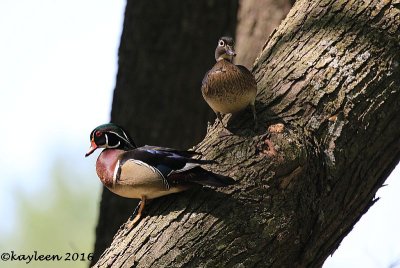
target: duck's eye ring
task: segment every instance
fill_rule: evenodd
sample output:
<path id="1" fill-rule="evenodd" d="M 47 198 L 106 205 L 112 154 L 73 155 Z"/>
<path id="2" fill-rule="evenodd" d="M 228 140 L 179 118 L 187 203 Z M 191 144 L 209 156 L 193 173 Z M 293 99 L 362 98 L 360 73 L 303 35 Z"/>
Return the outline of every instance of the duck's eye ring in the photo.
<path id="1" fill-rule="evenodd" d="M 103 134 L 99 131 L 96 131 L 95 134 L 95 136 L 99 137 Z"/>
<path id="2" fill-rule="evenodd" d="M 222 40 L 220 40 L 218 44 L 220 46 L 224 46 L 225 44 L 226 43 Z"/>

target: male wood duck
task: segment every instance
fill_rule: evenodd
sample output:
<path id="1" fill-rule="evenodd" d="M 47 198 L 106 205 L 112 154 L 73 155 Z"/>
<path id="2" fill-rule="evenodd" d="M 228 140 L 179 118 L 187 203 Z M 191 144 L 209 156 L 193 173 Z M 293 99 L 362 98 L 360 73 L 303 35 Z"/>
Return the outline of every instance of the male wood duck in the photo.
<path id="1" fill-rule="evenodd" d="M 245 109 L 246 107 L 251 106 L 254 120 L 255 128 L 257 128 L 257 120 L 255 106 L 255 101 L 257 90 L 257 85 L 254 77 L 250 71 L 245 67 L 241 65 L 236 65 L 233 63 L 233 59 L 236 55 L 234 48 L 234 40 L 230 37 L 221 37 L 218 42 L 215 52 L 216 63 L 211 70 L 208 71 L 203 79 L 201 89 L 204 99 L 217 115 L 217 119 L 222 122 L 221 114 L 236 113 Z"/>
<path id="2" fill-rule="evenodd" d="M 233 179 L 229 177 L 213 173 L 202 168 L 201 165 L 210 164 L 214 164 L 217 162 L 210 160 L 195 159 L 191 157 L 202 155 L 194 151 L 182 151 L 174 149 L 154 146 L 149 146 L 137 147 L 128 134 L 120 127 L 114 124 L 110 123 L 98 126 L 90 133 L 91 146 L 85 156 L 86 157 L 93 153 L 97 148 L 105 148 L 98 157 L 96 164 L 96 169 L 98 176 L 103 184 L 111 191 L 116 194 L 124 197 L 141 199 L 137 216 L 133 220 L 131 225 L 140 219 L 143 210 L 147 199 L 151 199 L 186 190 L 196 184 L 220 187 L 231 185 L 235 183 Z"/>

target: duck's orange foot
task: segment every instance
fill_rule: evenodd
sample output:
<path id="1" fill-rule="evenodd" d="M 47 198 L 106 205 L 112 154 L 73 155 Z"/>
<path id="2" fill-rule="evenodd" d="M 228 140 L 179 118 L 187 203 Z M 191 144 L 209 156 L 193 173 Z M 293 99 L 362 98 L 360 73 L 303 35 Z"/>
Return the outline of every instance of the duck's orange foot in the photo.
<path id="1" fill-rule="evenodd" d="M 135 210 L 131 217 L 129 218 L 130 222 L 127 223 L 127 226 L 130 230 L 140 219 L 145 206 L 146 200 L 145 196 L 142 196 L 141 200 L 138 206 Z M 132 217 L 135 213 L 137 209 L 138 211 L 138 212 L 134 218 L 132 220 Z"/>

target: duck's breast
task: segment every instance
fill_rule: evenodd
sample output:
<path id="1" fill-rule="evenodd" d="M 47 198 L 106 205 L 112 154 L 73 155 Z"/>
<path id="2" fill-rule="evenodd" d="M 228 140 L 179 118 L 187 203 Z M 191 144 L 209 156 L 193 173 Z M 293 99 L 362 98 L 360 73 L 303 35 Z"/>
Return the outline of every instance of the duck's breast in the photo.
<path id="1" fill-rule="evenodd" d="M 216 63 L 214 67 L 210 70 L 203 81 L 202 90 L 203 97 L 213 110 L 223 113 L 234 113 L 242 110 L 250 104 L 253 104 L 255 100 L 257 89 L 256 83 L 253 76 L 247 69 L 245 70 L 231 63 L 225 61 L 221 61 Z"/>
<path id="2" fill-rule="evenodd" d="M 102 152 L 99 156 L 96 163 L 96 171 L 98 175 L 98 176 L 102 182 L 106 187 L 111 187 L 113 183 L 113 178 L 115 173 L 115 169 L 120 155 L 125 152 L 123 150 L 115 149 L 106 149 L 102 151 Z"/>
<path id="3" fill-rule="evenodd" d="M 146 164 L 147 163 L 132 159 L 133 160 L 128 160 L 121 165 L 119 172 L 116 177 L 115 183 L 110 190 L 121 196 L 131 198 L 140 198 L 145 195 L 148 200 L 172 193 L 182 191 L 188 189 L 184 185 L 171 187 L 167 187 L 162 176 L 157 169 Z"/>

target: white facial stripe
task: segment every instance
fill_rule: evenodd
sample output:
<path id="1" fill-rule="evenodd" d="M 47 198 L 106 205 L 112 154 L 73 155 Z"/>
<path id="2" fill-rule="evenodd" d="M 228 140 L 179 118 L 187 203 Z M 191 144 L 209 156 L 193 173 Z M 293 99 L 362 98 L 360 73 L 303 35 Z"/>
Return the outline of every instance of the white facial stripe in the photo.
<path id="1" fill-rule="evenodd" d="M 116 145 L 112 146 L 109 144 L 108 135 L 105 133 L 106 145 L 105 143 L 106 148 L 115 148 L 119 146 L 121 146 L 119 145 L 121 144 L 119 140 L 118 143 Z M 119 136 L 116 134 L 119 138 L 121 136 Z M 114 132 L 111 133 L 115 134 Z"/>
<path id="2" fill-rule="evenodd" d="M 126 133 L 122 131 L 125 137 L 120 136 L 118 133 L 111 131 L 108 132 L 112 133 L 121 139 L 127 142 L 127 143 L 131 143 L 129 141 L 129 139 L 126 134 Z"/>
<path id="3" fill-rule="evenodd" d="M 122 132 L 124 135 L 127 141 L 129 140 L 128 136 L 127 135 L 123 130 Z"/>
<path id="4" fill-rule="evenodd" d="M 107 144 L 108 146 L 108 148 L 118 148 L 116 147 L 120 146 L 120 141 L 117 141 L 119 142 L 115 145 L 113 146 Z"/>

